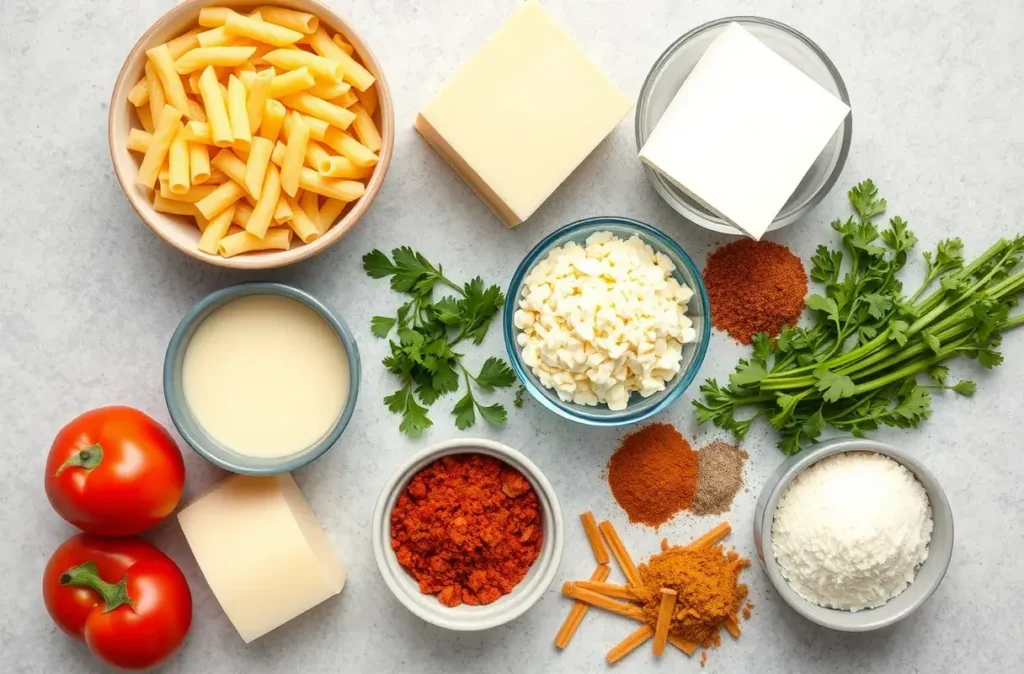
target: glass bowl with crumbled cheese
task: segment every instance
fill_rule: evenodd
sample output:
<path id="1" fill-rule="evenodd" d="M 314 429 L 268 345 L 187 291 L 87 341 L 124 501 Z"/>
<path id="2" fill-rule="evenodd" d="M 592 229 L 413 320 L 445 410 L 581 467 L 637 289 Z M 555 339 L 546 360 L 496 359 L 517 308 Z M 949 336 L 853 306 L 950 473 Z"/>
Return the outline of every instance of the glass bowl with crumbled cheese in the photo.
<path id="1" fill-rule="evenodd" d="M 756 507 L 754 526 L 755 542 L 760 564 L 782 598 L 801 615 L 823 626 L 842 631 L 869 631 L 896 623 L 920 607 L 937 588 L 948 568 L 953 546 L 953 519 L 947 498 L 934 476 L 908 452 L 887 444 L 850 437 L 824 442 L 788 459 L 767 482 Z"/>
<path id="2" fill-rule="evenodd" d="M 530 394 L 547 408 L 568 419 L 589 425 L 613 426 L 637 423 L 674 404 L 694 379 L 707 351 L 711 330 L 709 300 L 700 273 L 686 252 L 674 241 L 654 227 L 627 218 L 594 217 L 566 225 L 539 242 L 518 267 L 508 289 L 503 320 L 506 347 L 514 369 Z"/>

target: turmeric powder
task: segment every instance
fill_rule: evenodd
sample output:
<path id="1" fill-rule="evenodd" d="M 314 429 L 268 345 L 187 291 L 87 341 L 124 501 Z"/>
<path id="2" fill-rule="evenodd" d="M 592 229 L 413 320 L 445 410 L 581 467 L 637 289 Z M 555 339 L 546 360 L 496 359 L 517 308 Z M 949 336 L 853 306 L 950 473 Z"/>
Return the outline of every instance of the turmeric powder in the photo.
<path id="1" fill-rule="evenodd" d="M 706 648 L 720 644 L 720 629 L 729 618 L 734 618 L 741 610 L 748 593 L 747 585 L 738 583 L 739 572 L 750 565 L 749 560 L 742 558 L 734 551 L 726 552 L 720 544 L 699 551 L 680 546 L 669 547 L 663 544 L 663 550 L 638 567 L 643 585 L 629 586 L 642 604 L 646 623 L 653 627 L 657 624 L 658 614 L 661 603 L 661 588 L 667 588 L 677 592 L 675 612 L 668 633 Z"/>

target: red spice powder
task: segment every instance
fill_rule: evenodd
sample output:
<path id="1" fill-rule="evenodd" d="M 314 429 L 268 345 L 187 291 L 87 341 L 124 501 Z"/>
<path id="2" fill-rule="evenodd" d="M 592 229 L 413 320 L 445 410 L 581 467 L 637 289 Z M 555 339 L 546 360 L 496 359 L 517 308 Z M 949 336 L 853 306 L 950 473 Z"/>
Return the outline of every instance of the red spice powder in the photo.
<path id="1" fill-rule="evenodd" d="M 800 259 L 784 246 L 770 241 L 756 241 L 744 238 L 721 247 L 709 256 L 703 275 L 711 305 L 712 323 L 716 329 L 727 331 L 733 338 L 744 344 L 750 344 L 754 335 L 762 331 L 772 337 L 777 336 L 783 327 L 796 325 L 803 310 L 808 287 L 808 278 Z"/>
<path id="2" fill-rule="evenodd" d="M 610 458 L 607 471 L 607 478 L 615 499 L 626 512 L 631 522 L 638 522 L 657 528 L 680 511 L 691 507 L 697 489 L 698 467 L 698 455 L 676 429 L 668 424 L 652 424 L 625 437 L 621 445 Z"/>
<path id="3" fill-rule="evenodd" d="M 543 535 L 538 498 L 532 486 L 519 472 L 493 457 L 477 454 L 458 454 L 441 458 L 417 473 L 399 497 L 391 516 L 391 545 L 399 563 L 418 582 L 421 593 L 438 595 L 439 601 L 447 606 L 488 604 L 509 593 L 525 576 L 540 553 Z"/>

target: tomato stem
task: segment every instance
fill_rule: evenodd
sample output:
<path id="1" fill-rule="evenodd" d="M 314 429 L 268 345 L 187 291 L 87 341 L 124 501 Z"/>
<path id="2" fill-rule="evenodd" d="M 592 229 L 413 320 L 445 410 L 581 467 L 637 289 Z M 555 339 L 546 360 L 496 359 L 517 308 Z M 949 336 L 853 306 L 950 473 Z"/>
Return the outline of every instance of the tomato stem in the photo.
<path id="1" fill-rule="evenodd" d="M 123 605 L 134 606 L 127 590 L 127 575 L 114 585 L 103 580 L 99 575 L 96 564 L 92 560 L 71 568 L 63 573 L 58 580 L 61 585 L 67 585 L 87 587 L 97 592 L 103 599 L 106 605 L 103 613 L 107 613 Z"/>
<path id="2" fill-rule="evenodd" d="M 98 443 L 77 451 L 68 458 L 57 470 L 56 476 L 59 476 L 67 468 L 71 466 L 81 467 L 90 470 L 99 465 L 103 458 L 103 450 L 100 444 Z"/>

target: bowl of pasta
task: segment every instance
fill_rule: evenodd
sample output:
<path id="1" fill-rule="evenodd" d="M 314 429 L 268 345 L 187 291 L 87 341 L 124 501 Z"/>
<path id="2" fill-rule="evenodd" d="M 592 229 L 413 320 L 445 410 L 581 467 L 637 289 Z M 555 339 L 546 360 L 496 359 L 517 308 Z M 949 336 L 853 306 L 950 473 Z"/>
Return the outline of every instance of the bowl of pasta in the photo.
<path id="1" fill-rule="evenodd" d="M 108 127 L 111 156 L 118 180 L 132 207 L 155 234 L 188 255 L 214 265 L 246 269 L 265 269 L 287 265 L 314 255 L 340 240 L 366 212 L 380 189 L 388 169 L 394 144 L 394 112 L 388 85 L 373 52 L 345 20 L 315 0 L 272 0 L 273 4 L 241 0 L 186 0 L 161 17 L 137 42 L 124 63 L 113 90 Z"/>

